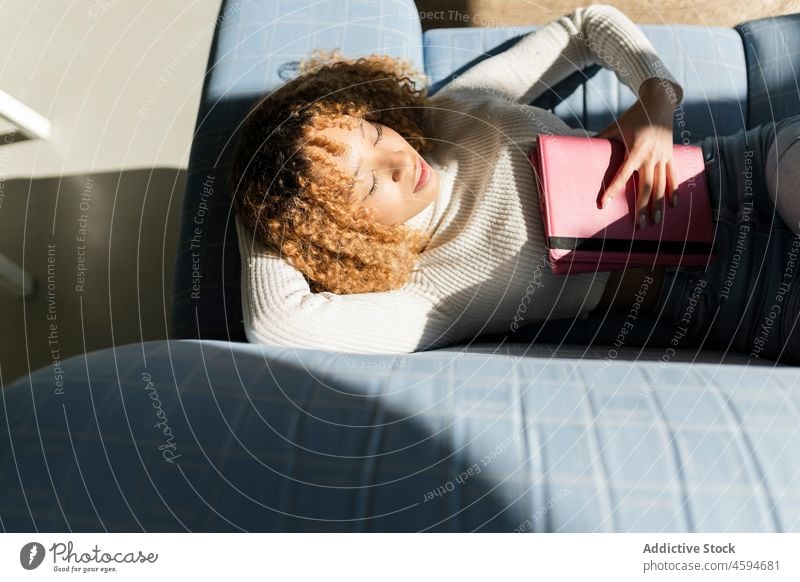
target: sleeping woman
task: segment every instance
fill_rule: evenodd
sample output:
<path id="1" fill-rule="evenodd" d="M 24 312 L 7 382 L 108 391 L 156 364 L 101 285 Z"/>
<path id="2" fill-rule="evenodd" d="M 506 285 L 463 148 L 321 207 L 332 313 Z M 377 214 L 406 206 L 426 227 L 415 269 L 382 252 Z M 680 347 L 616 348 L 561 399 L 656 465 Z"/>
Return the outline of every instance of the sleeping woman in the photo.
<path id="1" fill-rule="evenodd" d="M 527 155 L 539 134 L 596 136 L 623 140 L 627 157 L 603 196 L 618 195 L 635 171 L 639 177 L 636 218 L 642 224 L 660 221 L 678 201 L 672 161 L 673 115 L 684 93 L 640 29 L 615 7 L 595 3 L 561 17 L 527 35 L 506 51 L 485 59 L 428 96 L 425 77 L 400 60 L 376 55 L 349 60 L 335 52 L 313 56 L 301 64 L 300 74 L 257 102 L 241 125 L 232 166 L 231 185 L 243 269 L 242 288 L 245 331 L 250 342 L 361 353 L 404 353 L 452 345 L 487 333 L 510 335 L 549 321 L 579 322 L 599 313 L 624 313 L 639 295 L 641 311 L 668 323 L 665 330 L 685 326 L 684 338 L 707 348 L 737 351 L 788 363 L 800 363 L 798 324 L 800 263 L 791 259 L 800 249 L 800 195 L 790 187 L 800 170 L 800 118 L 789 118 L 734 135 L 702 141 L 720 258 L 708 268 L 678 267 L 556 275 L 549 268 L 535 177 Z M 564 78 L 595 63 L 610 69 L 638 98 L 613 124 L 596 135 L 571 128 L 556 115 L 528 104 Z M 730 267 L 746 205 L 753 201 L 756 210 L 745 217 L 753 234 L 732 275 Z M 752 198 L 745 199 L 741 168 L 748 158 L 753 169 Z"/>

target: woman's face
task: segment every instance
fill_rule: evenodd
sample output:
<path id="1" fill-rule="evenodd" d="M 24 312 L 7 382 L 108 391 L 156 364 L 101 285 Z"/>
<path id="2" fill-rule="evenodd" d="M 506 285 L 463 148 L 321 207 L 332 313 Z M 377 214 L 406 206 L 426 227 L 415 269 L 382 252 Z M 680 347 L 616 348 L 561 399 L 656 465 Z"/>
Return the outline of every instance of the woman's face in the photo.
<path id="1" fill-rule="evenodd" d="M 341 156 L 333 156 L 333 160 L 344 173 L 354 179 L 354 187 L 352 207 L 355 215 L 363 209 L 372 209 L 373 215 L 378 222 L 389 225 L 405 222 L 422 211 L 437 197 L 440 187 L 439 176 L 403 137 L 387 126 L 347 116 L 355 125 L 352 129 L 332 127 L 319 131 L 324 135 L 349 147 L 349 151 Z"/>

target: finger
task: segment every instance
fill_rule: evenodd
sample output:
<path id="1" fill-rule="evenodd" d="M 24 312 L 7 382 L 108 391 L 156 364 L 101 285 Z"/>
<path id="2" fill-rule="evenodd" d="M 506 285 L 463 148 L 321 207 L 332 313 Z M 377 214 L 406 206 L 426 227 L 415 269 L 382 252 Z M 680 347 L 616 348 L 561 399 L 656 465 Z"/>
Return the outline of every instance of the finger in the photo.
<path id="1" fill-rule="evenodd" d="M 624 191 L 625 186 L 629 180 L 635 169 L 635 165 L 630 158 L 626 158 L 619 170 L 601 196 L 600 203 L 600 208 L 603 208 L 609 200 L 616 196 L 619 191 Z"/>
<path id="2" fill-rule="evenodd" d="M 678 203 L 678 197 L 677 195 L 679 183 L 677 179 L 677 175 L 671 159 L 667 165 L 667 175 L 669 184 L 668 189 L 671 206 L 676 207 Z"/>
<path id="3" fill-rule="evenodd" d="M 652 167 L 648 161 L 638 170 L 639 174 L 639 190 L 637 198 L 635 219 L 637 219 L 640 227 L 647 226 L 647 209 L 652 189 L 654 172 Z"/>
<path id="4" fill-rule="evenodd" d="M 658 163 L 655 169 L 653 184 L 653 189 L 651 195 L 651 205 L 653 220 L 655 224 L 659 224 L 663 215 L 665 190 L 666 186 L 666 163 Z"/>

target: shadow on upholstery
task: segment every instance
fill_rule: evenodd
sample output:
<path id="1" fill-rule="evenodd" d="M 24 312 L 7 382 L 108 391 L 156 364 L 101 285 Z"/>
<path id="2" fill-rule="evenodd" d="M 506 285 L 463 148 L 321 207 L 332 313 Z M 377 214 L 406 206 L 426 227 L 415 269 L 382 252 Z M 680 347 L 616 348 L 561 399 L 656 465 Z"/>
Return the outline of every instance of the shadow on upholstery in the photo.
<path id="1" fill-rule="evenodd" d="M 0 450 L 9 451 L 0 458 L 0 523 L 4 532 L 183 532 L 268 532 L 460 531 L 511 532 L 529 515 L 530 497 L 501 498 L 497 475 L 514 484 L 497 466 L 469 476 L 454 490 L 453 481 L 508 435 L 510 418 L 498 423 L 479 447 L 458 441 L 456 427 L 441 425 L 424 411 L 435 404 L 435 392 L 424 386 L 395 386 L 396 395 L 380 373 L 356 383 L 349 361 L 333 354 L 315 366 L 286 349 L 268 358 L 253 345 L 237 353 L 228 343 L 152 342 L 117 347 L 113 360 L 106 350 L 63 361 L 64 393 L 54 394 L 51 367 L 46 367 L 3 391 L 0 414 L 9 428 L 0 432 Z M 408 391 L 409 409 L 395 409 L 403 392 Z M 452 421 L 455 426 L 469 422 L 466 416 Z M 548 527 L 549 519 L 536 525 L 537 529 Z M 340 365 L 350 376 L 335 371 Z M 508 451 L 509 462 L 518 457 Z"/>

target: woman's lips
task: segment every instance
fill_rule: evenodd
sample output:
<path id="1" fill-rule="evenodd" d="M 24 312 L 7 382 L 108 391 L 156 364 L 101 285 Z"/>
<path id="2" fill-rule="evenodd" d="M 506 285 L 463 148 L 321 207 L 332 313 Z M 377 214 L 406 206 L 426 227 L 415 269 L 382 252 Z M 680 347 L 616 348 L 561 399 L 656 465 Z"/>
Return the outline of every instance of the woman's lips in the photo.
<path id="1" fill-rule="evenodd" d="M 432 170 L 425 160 L 420 156 L 420 175 L 414 190 L 414 194 L 415 193 L 426 186 L 431 176 Z"/>

